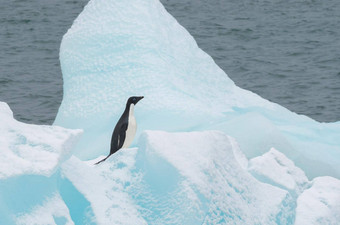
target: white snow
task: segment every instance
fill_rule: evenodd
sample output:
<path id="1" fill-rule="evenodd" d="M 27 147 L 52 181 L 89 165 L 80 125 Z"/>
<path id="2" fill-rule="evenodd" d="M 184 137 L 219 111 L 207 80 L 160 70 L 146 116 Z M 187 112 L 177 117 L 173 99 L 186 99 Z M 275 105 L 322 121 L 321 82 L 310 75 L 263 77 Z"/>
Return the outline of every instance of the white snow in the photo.
<path id="1" fill-rule="evenodd" d="M 330 177 L 316 177 L 312 182 L 312 186 L 308 189 L 303 192 L 299 197 L 297 201 L 296 215 L 296 219 L 295 224 L 298 225 L 325 225 L 323 224 L 332 225 L 336 225 L 340 224 L 340 180 Z"/>
<path id="2" fill-rule="evenodd" d="M 309 185 L 308 179 L 305 174 L 300 168 L 296 167 L 292 161 L 288 159 L 285 155 L 273 148 L 270 151 L 261 156 L 249 160 L 249 165 L 248 170 L 253 176 L 257 178 L 261 181 L 267 183 L 280 187 L 293 192 L 298 195 Z"/>
<path id="3" fill-rule="evenodd" d="M 54 194 L 51 198 L 46 200 L 42 205 L 34 207 L 30 212 L 22 215 L 18 215 L 16 218 L 16 224 L 19 225 L 30 225 L 28 224 L 35 225 L 57 225 L 61 224 L 68 225 L 74 225 L 74 224 L 69 214 L 69 210 L 63 201 L 58 193 L 54 193 Z"/>
<path id="4" fill-rule="evenodd" d="M 288 192 L 279 188 L 259 182 L 248 173 L 245 167 L 246 160 L 233 139 L 218 131 L 191 132 L 181 133 L 170 133 L 162 131 L 147 131 L 142 134 L 138 143 L 138 148 L 122 149 L 99 165 L 94 165 L 100 158 L 85 162 L 73 157 L 62 165 L 62 173 L 86 199 L 90 202 L 96 224 L 216 224 L 220 223 L 237 224 L 243 223 L 250 224 L 292 224 L 294 216 L 294 204 L 293 200 Z"/>
<path id="5" fill-rule="evenodd" d="M 143 163 L 144 178 L 146 182 L 145 189 L 140 195 L 144 198 L 141 205 L 148 205 L 147 211 L 158 211 L 154 208 L 158 205 L 166 205 L 162 213 L 171 218 L 172 223 L 193 224 L 275 224 L 279 223 L 291 225 L 293 218 L 292 208 L 294 204 L 288 192 L 273 186 L 259 182 L 248 173 L 237 161 L 234 154 L 235 143 L 230 137 L 218 131 L 191 132 L 185 133 L 169 133 L 162 131 L 148 131 L 141 135 L 139 143 L 140 159 Z M 160 219 L 160 215 L 153 216 L 150 224 L 165 224 L 164 218 Z M 148 198 L 157 202 L 155 207 L 145 202 Z M 166 199 L 157 199 L 161 195 L 167 196 Z"/>
<path id="6" fill-rule="evenodd" d="M 131 175 L 131 171 L 134 165 L 136 153 L 137 149 L 124 149 L 97 166 L 93 164 L 99 160 L 86 162 L 81 161 L 74 156 L 62 165 L 62 172 L 65 177 L 71 181 L 74 186 L 78 189 L 91 204 L 95 218 L 95 223 L 104 225 L 109 224 L 133 225 L 140 224 L 147 224 L 141 216 L 131 198 L 128 194 L 128 190 L 132 182 L 136 182 L 132 179 L 138 179 L 138 175 Z"/>
<path id="7" fill-rule="evenodd" d="M 81 130 L 71 130 L 56 126 L 44 126 L 32 125 L 19 122 L 13 118 L 13 114 L 9 107 L 6 103 L 0 102 L 0 224 L 4 224 L 8 225 L 15 224 L 67 224 L 69 225 L 74 224 L 68 212 L 68 208 L 61 198 L 59 194 L 57 182 L 59 166 L 72 155 L 73 146 L 78 139 L 82 132 Z"/>
<path id="8" fill-rule="evenodd" d="M 6 103 L 0 102 L 0 169 L 0 179 L 4 179 L 10 177 L 25 174 L 37 174 L 46 176 L 50 176 L 62 162 L 68 158 L 71 154 L 73 145 L 79 138 L 81 134 L 81 130 L 71 130 L 56 126 L 41 126 L 22 123 L 15 120 L 12 112 Z"/>

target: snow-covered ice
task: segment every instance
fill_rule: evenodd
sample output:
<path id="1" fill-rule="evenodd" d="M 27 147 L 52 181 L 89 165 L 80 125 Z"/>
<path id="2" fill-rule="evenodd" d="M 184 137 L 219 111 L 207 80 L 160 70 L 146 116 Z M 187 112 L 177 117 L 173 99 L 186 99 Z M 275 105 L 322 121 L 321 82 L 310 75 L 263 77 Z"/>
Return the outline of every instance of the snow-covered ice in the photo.
<path id="1" fill-rule="evenodd" d="M 309 186 L 309 181 L 305 174 L 300 168 L 296 167 L 292 161 L 288 159 L 285 155 L 273 148 L 270 151 L 261 156 L 256 157 L 250 160 L 248 170 L 252 175 L 261 181 L 267 183 L 277 186 L 292 192 L 297 195 L 301 194 L 302 191 Z"/>
<path id="2" fill-rule="evenodd" d="M 145 208 L 148 219 L 148 224 L 164 224 L 168 222 L 164 218 L 169 220 L 171 224 L 292 224 L 294 217 L 294 203 L 289 193 L 281 189 L 258 181 L 247 172 L 237 161 L 234 154 L 235 145 L 230 137 L 218 131 L 212 131 L 181 133 L 167 133 L 163 131 L 149 131 L 142 134 L 139 143 L 140 147 L 137 166 L 144 175 L 142 192 L 138 195 L 137 204 Z"/>
<path id="3" fill-rule="evenodd" d="M 124 225 L 147 224 L 139 212 L 136 206 L 128 192 L 132 183 L 136 183 L 139 175 L 132 173 L 135 162 L 135 157 L 138 149 L 125 149 L 120 151 L 115 156 L 117 157 L 110 157 L 106 162 L 101 164 L 98 166 L 94 166 L 94 161 L 86 162 L 82 161 L 75 157 L 73 157 L 62 166 L 62 172 L 65 177 L 64 179 L 68 180 L 90 203 L 87 207 L 92 210 L 92 217 L 85 214 L 77 214 L 76 210 L 71 213 L 76 221 L 81 221 L 81 219 L 87 216 L 88 220 L 92 221 L 96 224 L 119 224 Z M 77 201 L 68 204 L 73 204 L 77 205 Z"/>
<path id="4" fill-rule="evenodd" d="M 65 221 L 66 224 L 73 224 L 68 213 L 68 209 L 58 194 L 58 171 L 61 164 L 71 156 L 74 145 L 82 134 L 82 130 L 71 130 L 55 126 L 41 126 L 22 123 L 15 120 L 12 112 L 6 103 L 0 102 L 0 224 L 53 224 L 52 221 Z"/>
<path id="5" fill-rule="evenodd" d="M 330 177 L 316 177 L 312 182 L 312 186 L 308 189 L 303 192 L 299 197 L 297 201 L 296 218 L 295 225 L 315 224 L 322 225 L 326 224 L 331 225 L 338 225 L 340 222 L 340 180 Z"/>
<path id="6" fill-rule="evenodd" d="M 236 160 L 235 155 L 238 151 L 233 139 L 218 131 L 213 131 L 178 133 L 170 133 L 162 131 L 146 131 L 141 136 L 138 143 L 138 148 L 123 149 L 98 166 L 94 166 L 92 161 L 82 161 L 74 157 L 62 165 L 62 173 L 84 196 L 91 204 L 94 221 L 99 224 L 217 224 L 221 223 L 236 224 L 244 223 L 249 224 L 293 224 L 295 203 L 288 191 L 260 182 L 253 177 Z"/>
<path id="7" fill-rule="evenodd" d="M 80 130 L 71 130 L 56 126 L 42 126 L 25 124 L 17 121 L 13 118 L 13 114 L 8 105 L 4 102 L 0 102 L 0 144 L 1 148 L 0 155 L 0 180 L 3 179 L 14 176 L 32 174 L 36 174 L 50 176 L 61 163 L 71 155 L 72 146 L 79 138 L 82 131 Z"/>
<path id="8" fill-rule="evenodd" d="M 26 225 L 30 224 L 39 225 L 55 224 L 74 225 L 74 223 L 71 218 L 68 209 L 66 205 L 59 194 L 55 193 L 50 199 L 46 199 L 43 204 L 35 207 L 29 212 L 25 214 L 18 215 L 15 221 L 16 224 L 21 225 Z"/>

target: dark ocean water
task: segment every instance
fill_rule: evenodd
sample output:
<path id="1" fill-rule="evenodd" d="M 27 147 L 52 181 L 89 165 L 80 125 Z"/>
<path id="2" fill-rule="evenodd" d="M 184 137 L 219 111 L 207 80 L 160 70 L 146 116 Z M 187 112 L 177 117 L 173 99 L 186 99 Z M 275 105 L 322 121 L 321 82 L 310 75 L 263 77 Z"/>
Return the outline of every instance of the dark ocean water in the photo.
<path id="1" fill-rule="evenodd" d="M 16 119 L 25 122 L 39 124 L 52 124 L 62 99 L 62 78 L 59 60 L 59 47 L 63 35 L 86 4 L 87 0 L 81 1 L 59 0 L 32 0 L 28 1 L 20 0 L 0 0 L 0 100 L 8 103 L 13 111 Z"/>
<path id="2" fill-rule="evenodd" d="M 235 82 L 239 86 L 252 91 L 297 113 L 307 115 L 319 121 L 340 121 L 340 0 L 217 0 L 161 0 L 167 9 L 194 37 L 201 48 L 213 57 L 216 62 Z M 63 35 L 86 4 L 88 0 L 14 0 L 8 1 L 0 0 L 0 100 L 8 103 L 14 112 L 16 119 L 25 122 L 39 124 L 52 124 L 62 99 L 62 77 L 58 58 L 60 42 Z"/>

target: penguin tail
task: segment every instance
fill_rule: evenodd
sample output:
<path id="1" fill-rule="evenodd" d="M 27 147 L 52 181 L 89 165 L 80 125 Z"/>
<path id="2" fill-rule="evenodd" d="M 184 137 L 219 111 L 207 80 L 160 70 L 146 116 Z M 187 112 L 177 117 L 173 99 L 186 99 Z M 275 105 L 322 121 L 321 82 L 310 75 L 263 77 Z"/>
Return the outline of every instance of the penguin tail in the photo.
<path id="1" fill-rule="evenodd" d="M 108 158 L 109 158 L 110 155 L 107 156 L 107 157 L 101 160 L 94 164 L 94 165 L 98 165 L 100 163 L 104 161 Z"/>

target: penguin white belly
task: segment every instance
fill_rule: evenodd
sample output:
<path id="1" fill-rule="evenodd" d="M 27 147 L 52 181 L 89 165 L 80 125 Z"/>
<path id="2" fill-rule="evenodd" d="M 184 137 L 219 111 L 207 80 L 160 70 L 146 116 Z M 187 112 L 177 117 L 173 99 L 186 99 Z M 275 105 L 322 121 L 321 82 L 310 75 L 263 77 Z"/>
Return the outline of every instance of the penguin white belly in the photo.
<path id="1" fill-rule="evenodd" d="M 125 140 L 123 145 L 122 148 L 128 148 L 132 143 L 136 133 L 137 126 L 135 118 L 133 114 L 133 105 L 131 105 L 129 114 L 128 125 L 126 132 Z"/>

